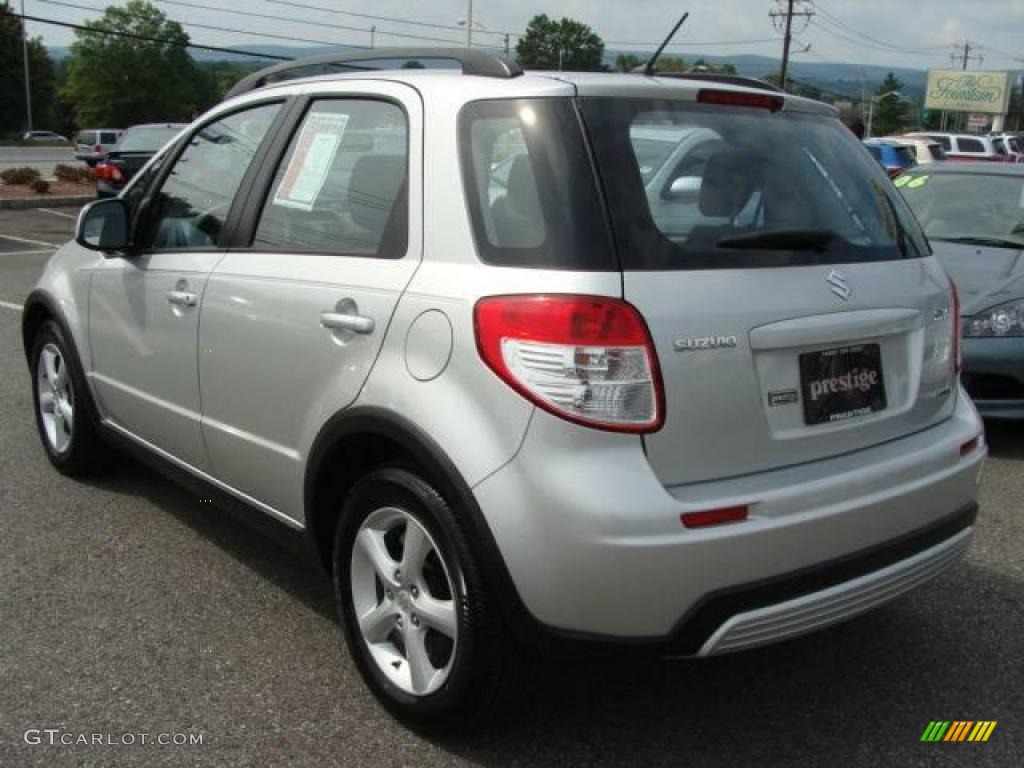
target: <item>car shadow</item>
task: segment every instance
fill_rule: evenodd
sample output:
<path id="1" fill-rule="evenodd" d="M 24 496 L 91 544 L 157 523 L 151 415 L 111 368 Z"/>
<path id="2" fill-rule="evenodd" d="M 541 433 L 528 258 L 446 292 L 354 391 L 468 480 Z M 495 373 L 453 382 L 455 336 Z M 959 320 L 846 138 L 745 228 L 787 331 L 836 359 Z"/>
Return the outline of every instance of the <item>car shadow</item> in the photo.
<path id="1" fill-rule="evenodd" d="M 214 505 L 198 504 L 195 496 L 186 489 L 130 456 L 118 452 L 116 466 L 99 476 L 79 481 L 108 492 L 142 498 L 171 515 L 267 581 L 296 598 L 319 615 L 334 620 L 337 616 L 330 579 L 313 564 L 259 530 L 246 524 L 239 516 Z M 263 514 L 253 509 L 252 515 Z M 266 524 L 263 519 L 255 522 Z"/>
<path id="2" fill-rule="evenodd" d="M 999 458 L 1020 460 L 1024 458 L 1024 424 L 1010 421 L 993 421 L 985 421 L 986 438 L 988 442 L 990 454 L 994 457 Z"/>

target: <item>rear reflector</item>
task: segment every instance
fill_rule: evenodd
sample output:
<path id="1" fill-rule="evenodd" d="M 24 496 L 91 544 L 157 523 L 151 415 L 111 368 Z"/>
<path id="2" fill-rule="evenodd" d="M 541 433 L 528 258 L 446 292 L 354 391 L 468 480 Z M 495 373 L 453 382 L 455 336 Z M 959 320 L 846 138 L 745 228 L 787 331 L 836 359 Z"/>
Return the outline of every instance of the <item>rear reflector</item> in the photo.
<path id="1" fill-rule="evenodd" d="M 747 519 L 749 514 L 749 509 L 747 505 L 705 511 L 686 513 L 680 516 L 683 526 L 687 528 L 700 528 L 741 521 Z"/>
<path id="2" fill-rule="evenodd" d="M 648 330 L 637 309 L 620 299 L 587 296 L 530 294 L 487 297 L 477 303 L 474 313 L 477 347 L 482 360 L 506 383 L 543 409 L 572 422 L 609 431 L 644 433 L 656 431 L 663 424 L 664 394 L 657 359 Z"/>
<path id="3" fill-rule="evenodd" d="M 960 448 L 960 454 L 962 458 L 972 453 L 978 448 L 980 441 L 980 436 L 978 436 L 962 444 Z"/>
<path id="4" fill-rule="evenodd" d="M 739 106 L 766 109 L 774 112 L 783 108 L 785 102 L 782 96 L 776 95 L 706 89 L 698 91 L 697 102 L 708 104 Z"/>

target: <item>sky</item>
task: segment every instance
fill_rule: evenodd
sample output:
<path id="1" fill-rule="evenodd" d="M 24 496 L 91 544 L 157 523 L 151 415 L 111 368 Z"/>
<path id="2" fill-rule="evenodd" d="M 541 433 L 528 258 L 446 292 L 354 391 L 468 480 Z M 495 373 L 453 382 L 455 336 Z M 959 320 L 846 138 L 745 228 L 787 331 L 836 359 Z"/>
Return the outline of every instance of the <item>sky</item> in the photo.
<path id="1" fill-rule="evenodd" d="M 970 69 L 1024 69 L 1024 0 L 797 0 L 798 8 L 816 13 L 810 20 L 796 19 L 794 52 L 797 61 L 863 63 L 924 69 L 950 67 L 954 44 L 967 39 L 984 60 L 970 60 Z M 375 45 L 441 45 L 445 40 L 464 46 L 465 33 L 458 23 L 467 17 L 468 0 L 153 0 L 169 17 L 184 24 L 193 42 L 212 46 L 243 47 L 256 44 L 305 45 L 370 45 L 370 26 L 377 26 Z M 693 59 L 703 54 L 726 55 L 755 54 L 778 57 L 783 43 L 768 13 L 785 5 L 782 0 L 473 0 L 474 44 L 502 46 L 502 32 L 512 33 L 512 47 L 534 14 L 574 18 L 590 25 L 612 50 L 653 50 L 685 9 L 691 16 L 667 52 Z M 106 0 L 24 0 L 26 15 L 73 23 L 100 18 Z M 29 21 L 29 32 L 51 46 L 67 46 L 73 39 L 71 30 Z M 188 24 L 239 30 L 243 32 L 228 32 Z M 8 0 L 17 9 L 22 0 Z"/>

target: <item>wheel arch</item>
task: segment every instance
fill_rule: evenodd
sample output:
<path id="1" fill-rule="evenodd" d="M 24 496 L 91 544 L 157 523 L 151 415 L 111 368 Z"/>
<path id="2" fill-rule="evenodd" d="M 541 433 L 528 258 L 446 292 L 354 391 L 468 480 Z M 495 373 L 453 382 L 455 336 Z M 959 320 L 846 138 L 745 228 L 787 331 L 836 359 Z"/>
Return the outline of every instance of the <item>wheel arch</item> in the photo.
<path id="1" fill-rule="evenodd" d="M 514 585 L 496 542 L 471 490 L 454 464 L 440 446 L 420 428 L 405 418 L 377 407 L 363 406 L 344 410 L 329 420 L 318 435 L 310 452 L 304 482 L 304 503 L 307 535 L 323 569 L 329 572 L 331 567 L 333 536 L 342 502 L 347 492 L 358 479 L 373 469 L 385 465 L 400 465 L 421 473 L 449 504 L 463 523 L 471 545 L 476 549 L 484 580 L 512 626 L 522 627 L 533 622 Z"/>

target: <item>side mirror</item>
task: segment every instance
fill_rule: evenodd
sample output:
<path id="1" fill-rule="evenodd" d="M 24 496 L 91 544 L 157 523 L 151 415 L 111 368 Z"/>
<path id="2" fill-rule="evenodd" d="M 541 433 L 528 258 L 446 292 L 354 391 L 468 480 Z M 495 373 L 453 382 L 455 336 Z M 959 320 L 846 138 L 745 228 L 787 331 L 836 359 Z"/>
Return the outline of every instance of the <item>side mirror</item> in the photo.
<path id="1" fill-rule="evenodd" d="M 128 247 L 128 216 L 127 207 L 121 198 L 109 198 L 91 203 L 82 212 L 79 218 L 76 233 L 76 242 L 85 248 L 103 252 L 107 255 L 125 251 Z"/>
<path id="2" fill-rule="evenodd" d="M 698 200 L 703 181 L 701 177 L 678 177 L 672 181 L 668 189 L 663 195 L 664 199 L 682 202 L 695 202 Z"/>

